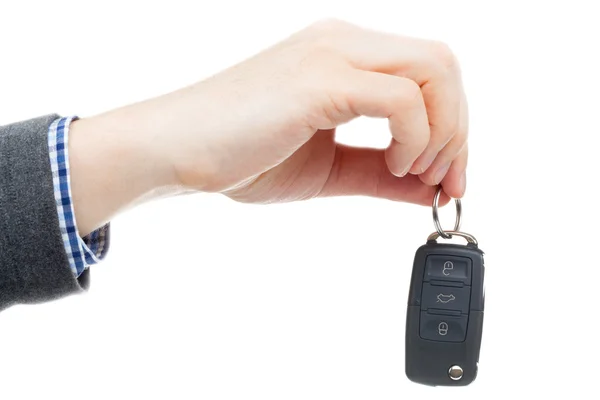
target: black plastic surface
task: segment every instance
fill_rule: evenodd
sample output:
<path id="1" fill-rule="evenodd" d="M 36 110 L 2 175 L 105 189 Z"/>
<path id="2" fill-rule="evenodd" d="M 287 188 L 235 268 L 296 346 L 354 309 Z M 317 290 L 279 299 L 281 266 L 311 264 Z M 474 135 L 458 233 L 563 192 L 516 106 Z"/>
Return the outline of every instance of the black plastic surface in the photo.
<path id="1" fill-rule="evenodd" d="M 465 386 L 476 380 L 482 335 L 484 304 L 484 267 L 483 252 L 474 244 L 463 245 L 440 243 L 431 240 L 417 250 L 414 261 L 408 302 L 406 330 L 406 375 L 411 381 L 432 386 Z M 458 380 L 452 380 L 448 374 L 449 368 L 455 365 L 461 366 L 464 375 Z"/>

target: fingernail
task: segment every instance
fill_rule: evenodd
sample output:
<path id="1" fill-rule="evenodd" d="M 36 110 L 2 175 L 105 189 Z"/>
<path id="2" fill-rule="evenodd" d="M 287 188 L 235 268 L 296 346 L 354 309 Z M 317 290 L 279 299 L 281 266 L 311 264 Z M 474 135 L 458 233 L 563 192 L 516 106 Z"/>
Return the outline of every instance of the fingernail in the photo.
<path id="1" fill-rule="evenodd" d="M 464 170 L 460 178 L 459 184 L 461 192 L 461 195 L 464 195 L 466 188 L 466 173 Z"/>
<path id="2" fill-rule="evenodd" d="M 450 163 L 448 162 L 438 169 L 438 171 L 436 172 L 434 180 L 436 185 L 440 183 L 446 174 L 450 166 Z"/>
<path id="3" fill-rule="evenodd" d="M 426 162 L 421 163 L 421 172 L 423 172 L 429 168 L 435 159 L 435 158 L 437 155 L 438 154 L 433 154 L 429 156 L 428 157 L 425 161 Z"/>
<path id="4" fill-rule="evenodd" d="M 411 165 L 410 164 L 397 176 L 402 177 L 404 177 L 409 171 L 411 169 Z"/>

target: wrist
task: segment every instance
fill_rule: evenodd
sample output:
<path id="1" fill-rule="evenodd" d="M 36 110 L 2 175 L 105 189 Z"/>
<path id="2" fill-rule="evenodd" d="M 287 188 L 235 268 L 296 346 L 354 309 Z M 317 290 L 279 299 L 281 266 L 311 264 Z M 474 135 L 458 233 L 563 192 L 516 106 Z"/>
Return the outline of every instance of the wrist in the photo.
<path id="1" fill-rule="evenodd" d="M 128 148 L 137 153 L 139 158 L 153 161 L 154 174 L 159 177 L 156 183 L 161 187 L 176 188 L 180 191 L 184 190 L 201 191 L 216 191 L 222 167 L 215 159 L 215 153 L 220 154 L 218 146 L 212 145 L 208 137 L 222 129 L 223 120 L 217 117 L 218 111 L 216 96 L 207 95 L 205 85 L 198 84 L 190 86 L 150 99 L 113 110 L 98 117 L 101 124 L 127 138 Z"/>
<path id="2" fill-rule="evenodd" d="M 69 138 L 69 155 L 71 187 L 74 211 L 80 235 L 84 236 L 106 223 L 122 211 L 140 203 L 159 197 L 177 194 L 178 190 L 174 173 L 167 163 L 151 149 L 143 132 L 137 131 L 134 125 L 125 120 L 114 118 L 109 114 L 76 120 L 71 123 Z"/>

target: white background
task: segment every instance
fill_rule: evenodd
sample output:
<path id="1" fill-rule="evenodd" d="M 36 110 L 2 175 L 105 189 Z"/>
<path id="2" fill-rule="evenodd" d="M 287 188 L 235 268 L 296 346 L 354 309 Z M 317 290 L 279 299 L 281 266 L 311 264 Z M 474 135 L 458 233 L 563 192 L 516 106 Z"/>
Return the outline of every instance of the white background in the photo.
<path id="1" fill-rule="evenodd" d="M 592 2 L 557 2 L 375 1 L 163 1 L 1 1 L 0 6 L 0 124 L 54 112 L 84 116 L 169 91 L 204 78 L 263 49 L 318 19 L 332 16 L 372 28 L 448 42 L 459 58 L 470 105 L 470 160 L 463 229 L 475 235 L 486 254 L 486 314 L 478 380 L 467 388 L 431 388 L 409 383 L 404 374 L 404 333 L 407 293 L 414 252 L 433 230 L 430 208 L 366 198 L 339 198 L 273 206 L 241 205 L 218 195 L 198 195 L 152 203 L 113 220 L 111 253 L 105 262 L 93 268 L 91 292 L 43 305 L 14 307 L 0 314 L 0 399 L 162 398 L 183 399 L 445 399 L 537 395 L 569 395 L 581 388 L 580 399 L 596 398 L 600 298 L 597 248 L 598 116 L 600 112 L 600 29 Z M 385 146 L 389 137 L 386 121 L 360 120 L 341 128 L 342 141 L 356 145 Z M 452 224 L 453 208 L 443 208 L 442 224 Z"/>

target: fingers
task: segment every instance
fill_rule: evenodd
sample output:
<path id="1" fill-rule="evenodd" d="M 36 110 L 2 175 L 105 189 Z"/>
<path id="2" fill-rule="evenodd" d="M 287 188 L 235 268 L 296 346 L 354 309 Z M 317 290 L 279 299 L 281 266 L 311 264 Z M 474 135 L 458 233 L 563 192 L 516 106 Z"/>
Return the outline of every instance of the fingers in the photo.
<path id="1" fill-rule="evenodd" d="M 420 88 L 414 81 L 404 78 L 380 73 L 352 70 L 349 78 L 352 83 L 344 85 L 344 92 L 343 96 L 346 100 L 346 107 L 356 114 L 374 117 L 383 117 L 388 118 L 392 137 L 391 145 L 386 149 L 385 158 L 390 171 L 396 176 L 401 177 L 406 175 L 414 162 L 426 147 L 430 137 L 427 112 Z"/>
<path id="2" fill-rule="evenodd" d="M 338 144 L 332 169 L 328 179 L 319 195 L 321 197 L 361 195 L 422 205 L 430 205 L 435 192 L 435 187 L 426 185 L 416 176 L 410 175 L 400 178 L 392 174 L 387 167 L 384 150 L 376 149 L 356 148 Z M 444 205 L 448 203 L 450 199 L 446 194 L 442 193 L 439 204 Z"/>
<path id="3" fill-rule="evenodd" d="M 466 170 L 468 159 L 468 148 L 465 146 L 457 158 L 452 163 L 447 174 L 445 176 L 441 183 L 446 193 L 453 198 L 459 198 L 464 195 L 466 186 Z"/>
<path id="4" fill-rule="evenodd" d="M 465 172 L 467 164 L 468 114 L 468 106 L 464 94 L 461 104 L 459 124 L 457 131 L 448 144 L 437 154 L 435 159 L 431 165 L 425 172 L 420 175 L 420 179 L 426 184 L 437 185 L 443 182 L 444 188 L 449 195 L 458 198 L 462 197 L 464 194 L 466 183 L 461 177 Z M 450 176 L 446 179 L 448 173 Z"/>
<path id="5" fill-rule="evenodd" d="M 460 153 L 468 129 L 466 121 L 466 113 L 461 110 L 466 106 L 459 65 L 451 49 L 443 43 L 389 34 L 361 28 L 345 22 L 333 20 L 320 22 L 312 28 L 311 33 L 321 48 L 333 50 L 347 60 L 352 67 L 365 71 L 376 72 L 403 77 L 414 81 L 420 89 L 425 106 L 429 129 L 426 145 L 409 168 L 411 174 L 424 174 L 423 181 L 430 184 L 443 180 L 445 173 L 449 171 L 453 160 Z M 406 145 L 395 137 L 387 154 L 391 171 L 400 176 L 405 174 L 406 161 L 414 155 L 405 151 Z M 401 126 L 398 118 L 393 123 L 395 132 L 403 137 L 412 137 L 406 132 L 407 126 Z"/>
<path id="6" fill-rule="evenodd" d="M 401 76 L 415 81 L 421 89 L 427 110 L 429 123 L 431 128 L 431 139 L 427 148 L 415 163 L 411 172 L 420 173 L 426 170 L 446 143 L 455 135 L 459 125 L 462 85 L 459 65 L 451 49 L 443 43 L 401 36 L 365 29 L 339 21 L 327 21 L 318 25 L 322 35 L 321 42 L 336 49 L 356 68 Z"/>
<path id="7" fill-rule="evenodd" d="M 426 171 L 432 164 L 443 148 L 459 134 L 459 130 L 464 124 L 460 110 L 461 104 L 461 96 L 456 96 L 457 93 L 461 93 L 462 89 L 458 84 L 458 80 L 451 80 L 445 85 L 441 85 L 437 87 L 431 82 L 426 83 L 422 88 L 423 95 L 425 100 L 429 118 L 431 118 L 430 125 L 430 140 L 427 147 L 413 165 L 410 172 L 414 174 L 420 174 Z"/>

